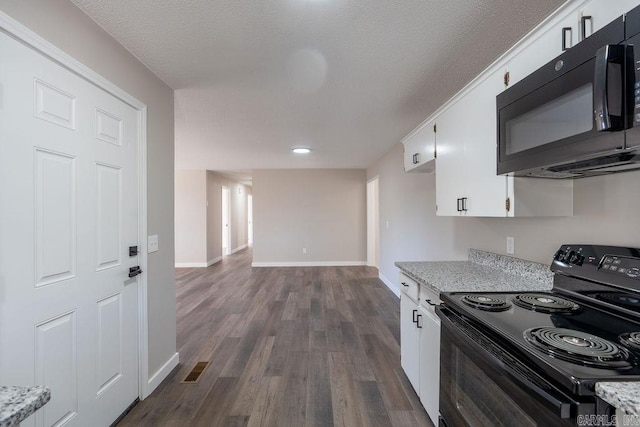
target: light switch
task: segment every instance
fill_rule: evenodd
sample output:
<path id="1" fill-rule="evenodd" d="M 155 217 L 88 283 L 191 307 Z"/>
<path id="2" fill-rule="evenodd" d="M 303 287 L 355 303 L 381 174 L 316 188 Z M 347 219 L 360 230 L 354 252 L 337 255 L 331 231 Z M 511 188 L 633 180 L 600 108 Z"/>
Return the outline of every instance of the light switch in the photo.
<path id="1" fill-rule="evenodd" d="M 150 253 L 157 252 L 159 247 L 158 239 L 158 235 L 152 235 L 148 236 L 148 253 Z"/>

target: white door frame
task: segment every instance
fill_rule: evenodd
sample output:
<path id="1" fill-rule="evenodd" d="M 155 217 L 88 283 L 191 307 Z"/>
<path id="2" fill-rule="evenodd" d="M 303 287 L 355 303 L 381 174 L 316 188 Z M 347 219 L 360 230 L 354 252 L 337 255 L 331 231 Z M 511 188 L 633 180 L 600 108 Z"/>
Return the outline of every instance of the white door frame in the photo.
<path id="1" fill-rule="evenodd" d="M 367 265 L 379 268 L 379 176 L 376 176 L 367 181 L 367 257 Z"/>
<path id="2" fill-rule="evenodd" d="M 1 11 L 0 12 L 0 29 L 10 35 L 36 50 L 105 91 L 129 105 L 138 111 L 138 127 L 139 131 L 138 140 L 138 210 L 139 214 L 138 227 L 139 264 L 143 272 L 148 272 L 147 265 L 147 198 L 147 178 L 146 167 L 147 137 L 146 133 L 147 119 L 147 106 L 143 103 L 97 73 Z M 153 389 L 148 382 L 148 334 L 147 311 L 147 274 L 138 275 L 138 365 L 139 373 L 138 384 L 139 396 L 141 400 L 147 397 Z"/>
<path id="3" fill-rule="evenodd" d="M 231 242 L 231 199 L 232 201 L 231 192 L 231 188 L 226 186 L 222 186 L 222 200 L 221 204 L 222 208 L 222 256 L 225 257 L 232 253 Z M 224 245 L 225 238 L 227 244 L 226 249 Z M 225 216 L 227 221 L 225 227 Z"/>

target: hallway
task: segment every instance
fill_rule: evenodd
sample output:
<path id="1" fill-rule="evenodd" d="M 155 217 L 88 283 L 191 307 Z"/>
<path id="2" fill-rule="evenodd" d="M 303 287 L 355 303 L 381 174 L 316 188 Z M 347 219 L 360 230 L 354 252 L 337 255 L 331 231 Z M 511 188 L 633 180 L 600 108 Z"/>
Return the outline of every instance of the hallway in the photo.
<path id="1" fill-rule="evenodd" d="M 377 269 L 362 267 L 251 268 L 251 250 L 244 250 L 209 268 L 176 269 L 177 316 L 177 344 L 181 363 L 150 397 L 140 403 L 120 422 L 119 426 L 223 426 L 263 425 L 268 426 L 391 426 L 431 425 L 400 366 L 399 339 L 399 301 L 377 278 Z M 198 361 L 211 361 L 197 384 L 180 384 L 186 375 Z"/>

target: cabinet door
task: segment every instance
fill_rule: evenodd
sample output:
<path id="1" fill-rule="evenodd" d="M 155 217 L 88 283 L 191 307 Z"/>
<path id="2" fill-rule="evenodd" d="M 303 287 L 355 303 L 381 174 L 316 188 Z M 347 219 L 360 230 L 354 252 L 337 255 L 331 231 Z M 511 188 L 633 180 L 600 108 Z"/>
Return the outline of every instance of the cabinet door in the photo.
<path id="1" fill-rule="evenodd" d="M 423 406 L 428 414 L 434 425 L 438 425 L 439 404 L 440 364 L 440 320 L 437 315 L 427 308 L 421 307 L 420 310 L 421 317 L 420 340 L 420 399 Z"/>
<path id="2" fill-rule="evenodd" d="M 495 72 L 482 82 L 459 102 L 464 120 L 464 125 L 461 130 L 465 143 L 465 161 L 464 165 L 467 176 L 465 192 L 465 214 L 469 216 L 506 216 L 505 202 L 507 187 L 506 177 L 497 175 L 496 97 L 503 87 L 503 78 L 502 69 Z"/>
<path id="3" fill-rule="evenodd" d="M 428 123 L 403 141 L 404 149 L 404 160 L 405 172 L 413 171 L 424 172 L 433 172 L 434 164 L 435 137 L 433 129 L 433 123 Z"/>
<path id="4" fill-rule="evenodd" d="M 464 141 L 458 132 L 460 127 L 460 121 L 465 119 L 460 113 L 457 104 L 437 117 L 436 148 L 437 153 L 436 166 L 436 203 L 438 216 L 459 216 L 457 199 L 464 197 L 464 183 L 466 179 L 466 172 L 463 165 L 464 159 Z"/>
<path id="5" fill-rule="evenodd" d="M 592 0 L 585 5 L 579 12 L 576 17 L 576 24 L 578 27 L 579 40 L 589 36 L 594 32 L 599 30 L 625 13 L 638 6 L 638 0 L 618 0 L 609 2 L 600 0 Z M 585 21 L 584 25 L 582 25 L 582 17 L 591 17 Z M 581 34 L 584 26 L 585 34 Z"/>
<path id="6" fill-rule="evenodd" d="M 418 315 L 418 305 L 404 294 L 401 294 L 401 314 L 401 365 L 413 387 L 417 394 L 419 394 L 420 387 L 419 380 L 420 376 L 419 367 L 419 339 L 418 330 L 413 320 Z"/>

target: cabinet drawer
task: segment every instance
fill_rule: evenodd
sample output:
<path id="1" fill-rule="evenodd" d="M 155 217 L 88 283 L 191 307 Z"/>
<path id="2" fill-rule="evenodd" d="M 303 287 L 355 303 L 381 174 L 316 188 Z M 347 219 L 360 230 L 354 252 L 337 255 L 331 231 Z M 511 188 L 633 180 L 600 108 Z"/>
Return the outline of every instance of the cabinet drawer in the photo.
<path id="1" fill-rule="evenodd" d="M 415 281 L 404 274 L 400 272 L 400 281 L 399 279 L 401 291 L 415 301 L 418 301 L 420 288 L 419 285 Z"/>
<path id="2" fill-rule="evenodd" d="M 425 285 L 420 285 L 420 305 L 426 308 L 431 312 L 435 314 L 435 306 L 441 304 L 441 301 L 437 292 Z"/>

